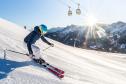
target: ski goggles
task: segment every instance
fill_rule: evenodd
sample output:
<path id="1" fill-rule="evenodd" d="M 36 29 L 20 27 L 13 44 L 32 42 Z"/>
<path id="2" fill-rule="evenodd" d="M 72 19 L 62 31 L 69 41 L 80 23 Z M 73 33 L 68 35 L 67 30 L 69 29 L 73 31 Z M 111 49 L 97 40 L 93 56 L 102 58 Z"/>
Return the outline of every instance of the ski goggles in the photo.
<path id="1" fill-rule="evenodd" d="M 41 33 L 41 35 L 43 35 L 47 33 L 47 32 L 48 31 L 43 28 L 41 27 L 43 26 L 39 26 L 39 29 Z"/>

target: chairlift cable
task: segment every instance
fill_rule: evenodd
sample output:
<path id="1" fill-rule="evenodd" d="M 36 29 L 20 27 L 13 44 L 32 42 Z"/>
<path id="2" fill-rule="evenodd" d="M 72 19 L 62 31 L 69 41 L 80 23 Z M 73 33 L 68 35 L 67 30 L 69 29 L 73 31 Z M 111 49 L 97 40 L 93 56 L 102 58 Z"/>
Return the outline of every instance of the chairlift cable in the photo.
<path id="1" fill-rule="evenodd" d="M 69 5 L 62 0 L 57 0 L 58 2 L 65 6 L 70 7 Z"/>
<path id="2" fill-rule="evenodd" d="M 73 2 L 73 3 L 78 5 L 79 3 L 80 5 L 79 1 L 77 2 L 76 2 L 73 0 L 70 1 Z"/>
<path id="3" fill-rule="evenodd" d="M 56 0 L 63 5 L 68 7 L 68 16 L 72 16 L 72 13 L 71 6 L 63 1 L 64 0 Z"/>

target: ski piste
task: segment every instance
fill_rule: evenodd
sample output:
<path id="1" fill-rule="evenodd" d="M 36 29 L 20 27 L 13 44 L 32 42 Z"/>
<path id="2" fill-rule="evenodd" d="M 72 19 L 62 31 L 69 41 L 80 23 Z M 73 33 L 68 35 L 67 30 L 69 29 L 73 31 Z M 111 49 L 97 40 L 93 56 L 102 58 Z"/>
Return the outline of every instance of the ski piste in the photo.
<path id="1" fill-rule="evenodd" d="M 64 71 L 58 68 L 51 65 L 45 61 L 43 59 L 43 62 L 38 61 L 35 59 L 33 59 L 33 61 L 41 65 L 45 68 L 56 76 L 61 79 L 64 77 Z"/>

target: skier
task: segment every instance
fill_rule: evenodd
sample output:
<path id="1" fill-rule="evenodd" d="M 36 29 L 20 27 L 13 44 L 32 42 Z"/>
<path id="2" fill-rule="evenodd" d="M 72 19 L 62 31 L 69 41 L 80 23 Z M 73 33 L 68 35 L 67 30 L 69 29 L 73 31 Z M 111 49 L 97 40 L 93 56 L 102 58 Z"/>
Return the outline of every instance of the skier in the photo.
<path id="1" fill-rule="evenodd" d="M 40 48 L 35 45 L 36 41 L 40 38 L 46 43 L 51 46 L 52 46 L 53 48 L 54 44 L 47 41 L 44 36 L 47 31 L 47 26 L 43 24 L 39 26 L 35 26 L 33 31 L 24 38 L 24 42 L 27 44 L 27 48 L 29 52 L 28 56 L 33 58 L 34 59 L 39 59 L 37 60 L 41 59 L 40 60 L 42 59 L 40 53 Z"/>

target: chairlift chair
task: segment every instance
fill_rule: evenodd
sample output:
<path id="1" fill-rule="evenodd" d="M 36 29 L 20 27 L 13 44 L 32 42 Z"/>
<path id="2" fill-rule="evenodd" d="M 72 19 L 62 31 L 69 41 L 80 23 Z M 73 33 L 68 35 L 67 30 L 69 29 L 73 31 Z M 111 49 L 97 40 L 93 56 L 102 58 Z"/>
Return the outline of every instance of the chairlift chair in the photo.
<path id="1" fill-rule="evenodd" d="M 78 4 L 78 8 L 76 10 L 76 14 L 79 15 L 81 14 L 80 5 L 81 4 Z"/>
<path id="2" fill-rule="evenodd" d="M 71 7 L 69 5 L 68 16 L 72 16 L 72 14 Z"/>

